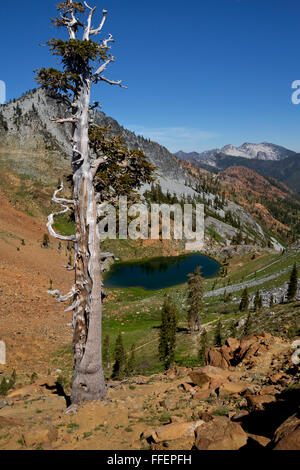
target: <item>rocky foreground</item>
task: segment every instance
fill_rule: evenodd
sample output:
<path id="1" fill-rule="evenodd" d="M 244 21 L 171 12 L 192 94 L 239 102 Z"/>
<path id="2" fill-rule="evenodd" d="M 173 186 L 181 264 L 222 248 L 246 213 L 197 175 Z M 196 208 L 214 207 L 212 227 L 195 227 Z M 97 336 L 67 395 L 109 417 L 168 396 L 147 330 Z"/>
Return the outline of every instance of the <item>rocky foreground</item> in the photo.
<path id="1" fill-rule="evenodd" d="M 104 449 L 113 450 L 132 449 L 179 450 L 230 450 L 251 449 L 300 450 L 300 402 L 299 367 L 292 363 L 291 343 L 268 334 L 250 336 L 240 340 L 229 338 L 224 346 L 207 350 L 207 366 L 193 369 L 176 367 L 163 374 L 146 377 L 139 376 L 120 382 L 110 382 L 106 401 L 86 404 L 73 414 L 64 414 L 69 400 L 56 376 L 30 377 L 31 383 L 20 389 L 10 390 L 7 395 L 0 398 L 0 449 Z"/>

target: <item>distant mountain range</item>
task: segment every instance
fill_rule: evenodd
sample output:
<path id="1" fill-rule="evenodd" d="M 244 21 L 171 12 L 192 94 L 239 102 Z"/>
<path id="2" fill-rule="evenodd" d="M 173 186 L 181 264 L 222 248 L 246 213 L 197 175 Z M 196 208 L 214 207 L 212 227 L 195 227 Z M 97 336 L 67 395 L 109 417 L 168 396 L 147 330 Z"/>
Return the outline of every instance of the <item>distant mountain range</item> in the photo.
<path id="1" fill-rule="evenodd" d="M 239 147 L 229 144 L 220 149 L 213 149 L 199 153 L 195 152 L 186 153 L 182 151 L 175 153 L 175 155 L 182 160 L 198 160 L 210 165 L 214 166 L 216 156 L 220 154 L 250 159 L 279 161 L 292 156 L 297 153 L 272 143 L 263 142 L 259 144 L 245 143 Z"/>
<path id="2" fill-rule="evenodd" d="M 201 153 L 193 152 L 189 154 L 182 152 L 173 155 L 163 146 L 135 134 L 122 126 L 115 120 L 100 111 L 93 110 L 90 117 L 97 125 L 109 128 L 112 135 L 120 135 L 128 147 L 143 150 L 149 161 L 157 167 L 157 182 L 165 195 L 176 195 L 178 200 L 193 200 L 205 204 L 206 226 L 206 239 L 209 246 L 235 244 L 242 237 L 245 243 L 281 248 L 280 244 L 293 239 L 289 232 L 298 233 L 297 216 L 300 205 L 288 188 L 282 186 L 282 182 L 300 195 L 300 157 L 294 152 L 273 144 L 244 144 L 240 147 L 227 146 L 220 150 L 216 149 Z M 58 176 L 67 178 L 70 172 L 70 155 L 72 154 L 70 125 L 59 126 L 50 119 L 55 116 L 63 118 L 67 115 L 64 105 L 50 98 L 39 88 L 27 93 L 22 97 L 0 107 L 0 188 L 5 192 L 10 200 L 15 200 L 19 208 L 44 216 L 48 213 L 49 189 L 56 186 Z M 140 189 L 141 194 L 152 189 L 146 186 Z M 31 193 L 32 188 L 36 188 L 36 192 Z M 7 184 L 7 180 L 15 183 Z M 30 199 L 32 193 L 34 198 Z"/>
<path id="3" fill-rule="evenodd" d="M 48 214 L 48 207 L 45 201 L 50 201 L 47 191 L 56 186 L 58 177 L 68 177 L 71 171 L 70 160 L 72 153 L 70 125 L 59 126 L 52 121 L 53 117 L 66 117 L 66 110 L 63 104 L 51 99 L 42 89 L 29 92 L 17 99 L 0 107 L 0 185 L 13 201 L 19 198 L 13 184 L 6 184 L 11 178 L 20 179 L 22 189 L 25 183 L 37 189 L 34 201 L 25 202 L 24 196 L 30 199 L 30 191 L 22 192 L 22 197 L 16 201 L 23 210 L 30 206 L 30 213 L 33 213 L 33 207 L 36 214 Z M 227 199 L 220 200 L 219 188 L 213 184 L 204 187 L 202 179 L 198 177 L 198 168 L 192 167 L 197 171 L 197 175 L 192 172 L 188 162 L 187 166 L 164 147 L 157 143 L 136 135 L 123 127 L 115 120 L 98 110 L 92 110 L 91 119 L 99 126 L 108 127 L 112 135 L 120 135 L 129 149 L 136 148 L 143 151 L 151 163 L 156 166 L 157 172 L 156 184 L 159 183 L 162 193 L 174 196 L 180 200 L 194 200 L 206 205 L 206 239 L 209 246 L 219 244 L 226 246 L 234 241 L 238 233 L 242 232 L 245 241 L 263 246 L 273 246 L 280 250 L 280 245 L 272 238 L 273 234 L 266 226 L 265 231 L 254 216 L 230 198 L 229 190 Z M 140 190 L 141 194 L 152 189 L 147 185 Z M 8 176 L 3 177 L 2 173 Z"/>
<path id="4" fill-rule="evenodd" d="M 253 144 L 246 143 L 239 147 L 235 147 L 232 145 L 228 145 L 219 150 L 215 149 L 200 153 L 195 152 L 187 153 L 181 151 L 174 154 L 181 160 L 190 163 L 196 167 L 205 169 L 214 173 L 218 173 L 225 170 L 230 167 L 235 166 L 245 167 L 250 169 L 267 178 L 274 178 L 283 183 L 300 196 L 300 154 L 277 145 L 269 143 Z"/>

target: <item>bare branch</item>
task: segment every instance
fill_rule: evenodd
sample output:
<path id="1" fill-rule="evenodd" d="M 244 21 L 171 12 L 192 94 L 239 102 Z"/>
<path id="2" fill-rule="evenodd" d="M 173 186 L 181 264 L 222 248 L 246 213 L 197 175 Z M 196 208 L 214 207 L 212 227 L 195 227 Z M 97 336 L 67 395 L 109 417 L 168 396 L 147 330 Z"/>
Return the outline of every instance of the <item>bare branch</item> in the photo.
<path id="1" fill-rule="evenodd" d="M 109 47 L 108 46 L 109 41 L 110 42 L 114 42 L 113 36 L 110 33 L 108 38 L 103 40 L 102 42 L 102 46 L 105 48 Z"/>
<path id="2" fill-rule="evenodd" d="M 99 166 L 107 161 L 107 157 L 99 157 L 92 162 L 91 167 L 91 172 L 93 177 L 95 176 L 98 170 Z"/>
<path id="3" fill-rule="evenodd" d="M 74 205 L 75 203 L 75 201 L 74 200 L 70 200 L 62 198 L 58 198 L 54 197 L 53 196 L 52 201 L 57 203 L 60 204 Z"/>
<path id="4" fill-rule="evenodd" d="M 62 303 L 65 302 L 70 299 L 73 298 L 77 291 L 76 288 L 76 286 L 74 285 L 71 290 L 70 292 L 63 296 L 61 294 L 59 290 L 49 290 L 48 293 L 49 294 L 55 297 L 57 301 Z"/>
<path id="5" fill-rule="evenodd" d="M 63 265 L 63 269 L 64 268 L 68 271 L 74 271 L 75 270 L 75 266 L 71 267 L 69 266 Z"/>
<path id="6" fill-rule="evenodd" d="M 74 311 L 80 304 L 81 303 L 79 299 L 77 299 L 77 300 L 73 302 L 71 306 L 67 308 L 64 312 L 67 312 Z M 73 329 L 74 327 L 74 320 L 73 322 Z"/>
<path id="7" fill-rule="evenodd" d="M 96 7 L 93 8 L 89 6 L 85 1 L 84 4 L 90 11 L 87 22 L 87 25 L 84 30 L 83 40 L 89 40 L 91 27 L 91 23 L 92 21 L 93 15 L 96 9 Z"/>
<path id="8" fill-rule="evenodd" d="M 123 85 L 122 84 L 122 80 L 118 81 L 116 81 L 110 80 L 103 76 L 99 76 L 98 78 L 97 76 L 97 80 L 101 80 L 111 85 L 116 85 L 121 87 L 122 88 L 127 89 L 127 87 Z"/>
<path id="9" fill-rule="evenodd" d="M 103 17 L 100 24 L 98 28 L 90 30 L 90 35 L 96 35 L 100 33 L 103 28 L 104 25 L 107 17 L 107 10 L 103 10 Z"/>
<path id="10" fill-rule="evenodd" d="M 107 252 L 105 253 L 100 253 L 100 259 L 103 260 L 107 259 L 108 258 L 115 258 L 115 255 L 113 253 Z"/>
<path id="11" fill-rule="evenodd" d="M 59 189 L 57 189 L 54 193 L 52 200 L 54 202 L 61 205 L 64 209 L 61 211 L 53 213 L 48 216 L 48 220 L 47 227 L 49 232 L 52 237 L 61 240 L 66 241 L 70 241 L 75 242 L 77 237 L 73 236 L 63 236 L 56 233 L 53 228 L 54 221 L 54 217 L 60 215 L 67 213 L 70 209 L 66 204 L 74 204 L 74 201 L 62 199 L 60 199 L 56 197 L 58 193 L 59 192 L 63 190 L 63 183 L 62 183 Z"/>
<path id="12" fill-rule="evenodd" d="M 95 80 L 100 74 L 106 70 L 106 68 L 109 64 L 110 63 L 114 61 L 114 57 L 112 57 L 109 59 L 101 65 L 93 75 L 92 80 Z"/>
<path id="13" fill-rule="evenodd" d="M 70 118 L 50 118 L 50 121 L 60 124 L 67 123 L 76 123 L 77 121 L 78 120 L 74 117 Z"/>
<path id="14" fill-rule="evenodd" d="M 63 24 L 68 30 L 70 39 L 76 39 L 76 27 L 79 23 L 79 22 L 74 15 L 74 13 L 72 12 L 70 12 L 71 18 L 66 17 L 62 15 L 60 15 L 61 21 Z"/>

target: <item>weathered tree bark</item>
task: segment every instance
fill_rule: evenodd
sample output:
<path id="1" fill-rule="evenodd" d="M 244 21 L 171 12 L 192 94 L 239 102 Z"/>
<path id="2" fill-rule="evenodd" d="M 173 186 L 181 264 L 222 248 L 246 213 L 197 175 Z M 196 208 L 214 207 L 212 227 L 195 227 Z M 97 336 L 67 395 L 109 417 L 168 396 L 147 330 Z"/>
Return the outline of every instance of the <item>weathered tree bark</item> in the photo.
<path id="1" fill-rule="evenodd" d="M 75 361 L 75 372 L 71 400 L 73 404 L 100 399 L 106 395 L 106 389 L 102 367 L 101 334 L 102 308 L 100 250 L 100 238 L 97 225 L 97 211 L 90 154 L 88 133 L 89 125 L 89 114 L 91 79 L 86 77 L 77 100 L 77 120 L 74 126 L 73 139 L 74 147 L 73 156 L 74 208 L 76 228 L 75 257 L 75 280 L 76 292 L 74 300 L 74 326 L 73 349 Z M 79 159 L 81 164 L 77 165 Z"/>
<path id="2" fill-rule="evenodd" d="M 63 302 L 73 298 L 73 303 L 66 311 L 73 311 L 73 349 L 75 366 L 71 398 L 72 406 L 83 402 L 101 399 L 107 394 L 102 365 L 102 295 L 100 239 L 97 222 L 97 203 L 102 200 L 99 193 L 97 201 L 95 193 L 95 178 L 99 165 L 106 160 L 106 156 L 95 158 L 91 154 L 89 136 L 89 116 L 91 88 L 93 84 L 103 81 L 113 85 L 122 86 L 122 82 L 109 80 L 102 74 L 114 59 L 110 54 L 108 44 L 113 41 L 111 34 L 99 44 L 91 41 L 90 37 L 100 33 L 106 20 L 107 13 L 105 9 L 99 27 L 92 29 L 92 20 L 96 8 L 92 8 L 86 3 L 65 0 L 57 6 L 60 16 L 52 21 L 58 26 L 67 28 L 69 35 L 69 41 L 52 40 L 47 43 L 55 55 L 61 55 L 65 70 L 40 69 L 38 81 L 68 104 L 71 116 L 52 120 L 59 124 L 72 123 L 73 129 L 73 151 L 72 160 L 74 189 L 73 200 L 57 198 L 57 193 L 63 189 L 63 185 L 54 193 L 53 201 L 62 206 L 63 210 L 49 215 L 47 224 L 50 234 L 57 239 L 74 242 L 75 258 L 74 263 L 75 283 L 70 292 L 64 296 L 57 290 L 48 292 L 56 297 L 58 301 Z M 62 236 L 56 233 L 53 228 L 54 219 L 56 215 L 67 213 L 72 205 L 74 209 L 76 232 L 75 236 Z M 83 13 L 89 9 L 86 27 L 81 21 L 77 14 Z M 77 39 L 79 28 L 83 28 L 83 36 L 81 41 Z"/>

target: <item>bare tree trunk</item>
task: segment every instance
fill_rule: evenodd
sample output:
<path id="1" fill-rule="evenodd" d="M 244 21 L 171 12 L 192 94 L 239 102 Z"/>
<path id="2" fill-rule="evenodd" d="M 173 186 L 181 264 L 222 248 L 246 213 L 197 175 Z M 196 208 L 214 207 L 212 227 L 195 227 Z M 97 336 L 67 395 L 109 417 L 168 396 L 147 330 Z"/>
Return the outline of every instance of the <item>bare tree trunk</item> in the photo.
<path id="1" fill-rule="evenodd" d="M 73 349 L 75 361 L 75 368 L 71 399 L 73 405 L 81 402 L 102 399 L 106 394 L 106 389 L 102 366 L 102 343 L 101 339 L 102 331 L 101 323 L 102 319 L 102 292 L 100 257 L 100 238 L 97 225 L 97 214 L 90 155 L 88 130 L 89 126 L 89 110 L 91 81 L 88 77 L 84 82 L 77 100 L 77 120 L 74 126 L 73 139 L 74 199 L 75 203 L 74 207 L 76 227 L 75 258 L 75 282 L 74 311 L 74 326 Z"/>
<path id="2" fill-rule="evenodd" d="M 103 16 L 97 28 L 92 28 L 92 21 L 96 8 L 84 3 L 67 0 L 58 5 L 59 17 L 52 21 L 58 26 L 65 26 L 69 33 L 69 42 L 57 45 L 56 40 L 50 41 L 53 53 L 64 57 L 64 72 L 52 69 L 40 69 L 38 82 L 62 98 L 72 110 L 72 116 L 52 120 L 60 124 L 73 123 L 73 156 L 72 160 L 73 172 L 74 194 L 73 200 L 58 198 L 57 194 L 63 190 L 63 184 L 55 191 L 52 201 L 62 206 L 63 210 L 49 215 L 47 226 L 51 235 L 58 239 L 75 243 L 75 284 L 69 293 L 62 296 L 58 290 L 48 292 L 62 302 L 73 298 L 73 304 L 66 310 L 73 311 L 73 326 L 74 330 L 73 345 L 75 368 L 71 399 L 72 405 L 76 405 L 82 402 L 102 399 L 106 394 L 106 389 L 102 365 L 102 293 L 100 239 L 97 223 L 97 211 L 95 195 L 94 180 L 98 166 L 106 159 L 100 158 L 93 159 L 90 154 L 89 135 L 89 115 L 91 86 L 101 81 L 122 87 L 122 81 L 109 80 L 103 74 L 110 63 L 115 59 L 109 52 L 114 38 L 110 35 L 97 46 L 89 38 L 100 33 L 106 20 L 107 11 L 103 9 Z M 61 236 L 53 230 L 54 217 L 69 211 L 71 206 L 74 206 L 76 236 Z M 89 11 L 85 27 L 76 15 Z M 78 45 L 77 32 L 82 26 L 83 30 L 82 48 Z M 91 64 L 96 61 L 101 63 L 96 71 Z"/>

